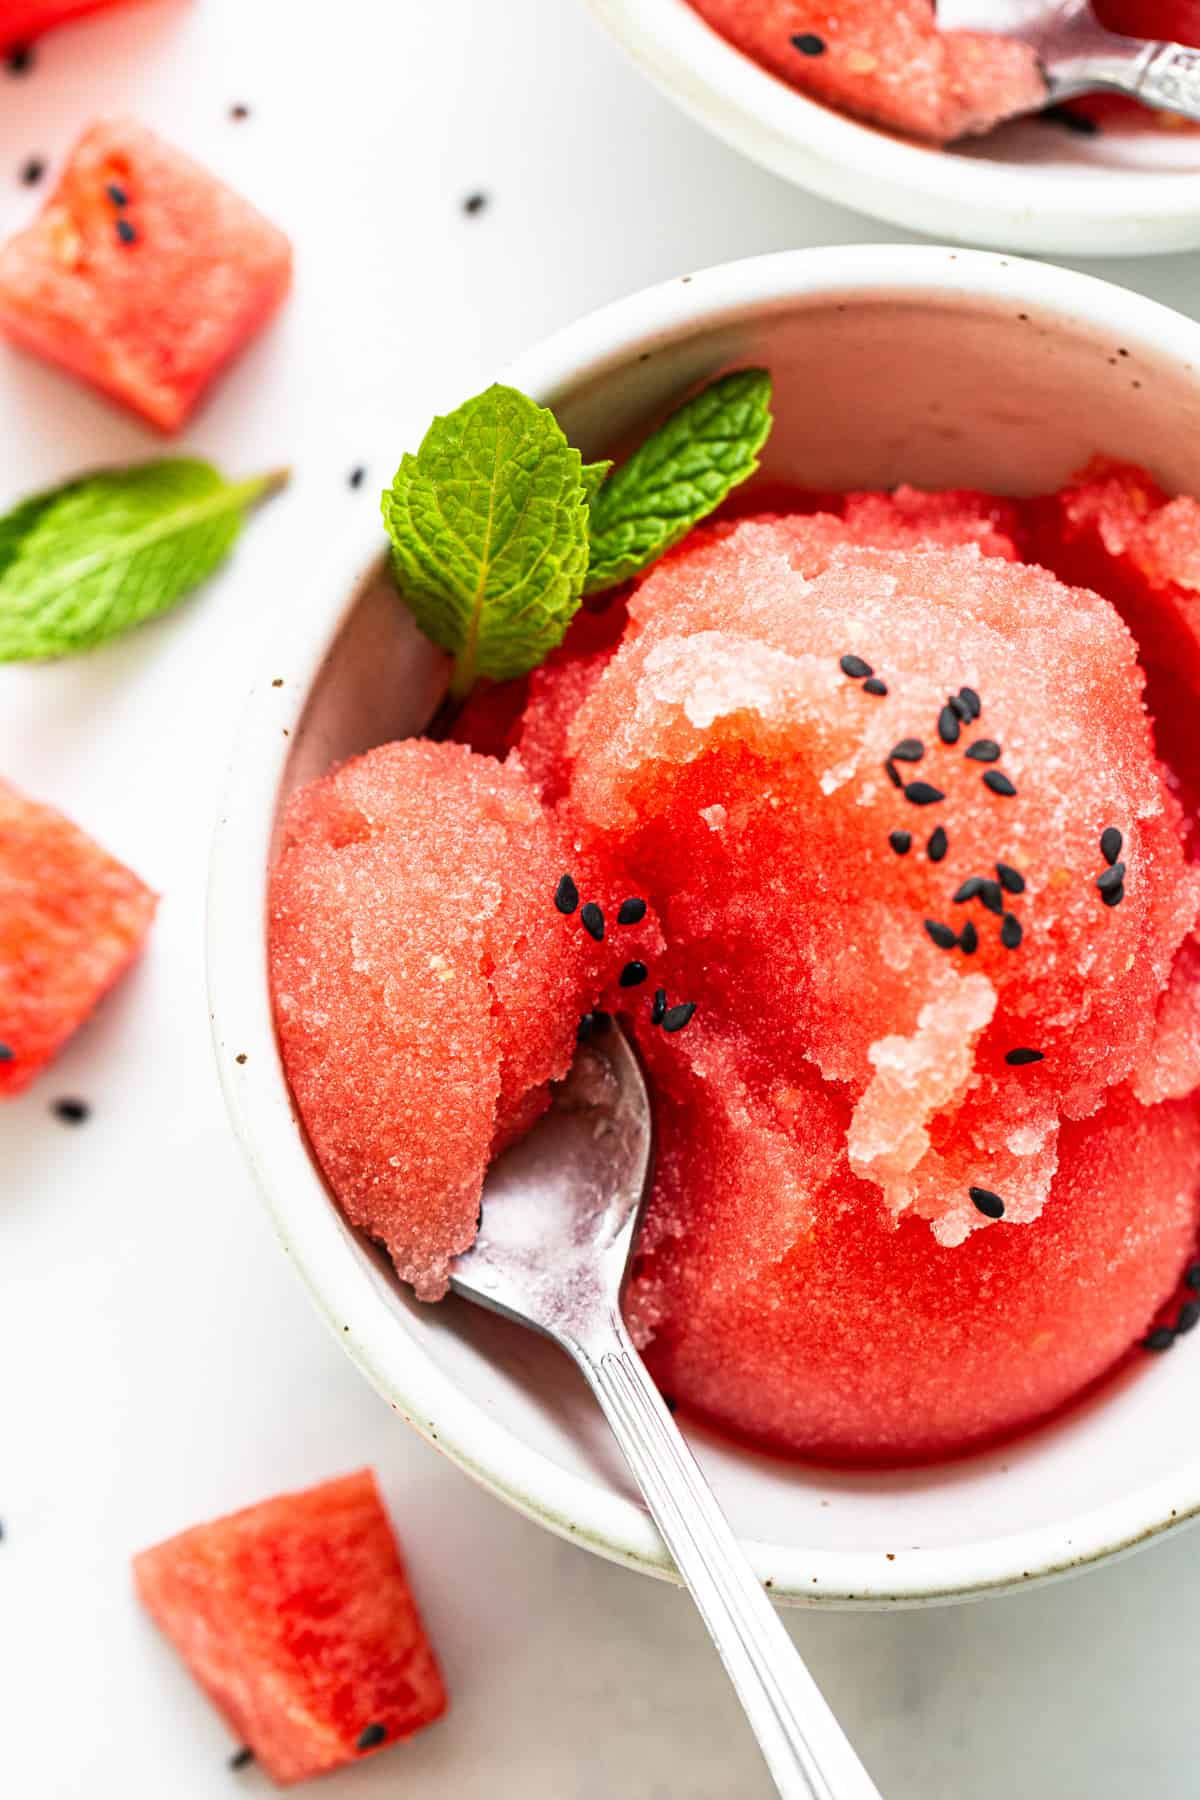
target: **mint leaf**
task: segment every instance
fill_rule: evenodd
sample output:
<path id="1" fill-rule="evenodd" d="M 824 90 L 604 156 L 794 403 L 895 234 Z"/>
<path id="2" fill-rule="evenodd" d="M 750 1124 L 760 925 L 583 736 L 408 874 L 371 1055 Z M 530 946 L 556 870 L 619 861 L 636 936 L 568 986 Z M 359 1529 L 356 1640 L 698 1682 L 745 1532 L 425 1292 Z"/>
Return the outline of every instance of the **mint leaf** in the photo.
<path id="1" fill-rule="evenodd" d="M 278 473 L 238 483 L 228 483 L 212 465 L 196 459 L 166 459 L 121 470 L 100 471 L 26 500 L 0 519 L 0 661 L 45 659 L 87 649 L 166 610 L 213 571 L 234 545 L 248 507 L 281 485 L 285 477 Z"/>
<path id="2" fill-rule="evenodd" d="M 610 587 L 640 572 L 680 540 L 759 466 L 757 456 L 771 429 L 771 381 L 767 370 L 745 369 L 721 377 L 684 404 L 613 473 L 592 498 L 590 513 L 591 554 L 584 590 L 590 592 Z"/>
<path id="3" fill-rule="evenodd" d="M 590 465 L 586 489 L 580 454 L 569 446 L 552 413 L 509 386 L 494 385 L 430 426 L 416 455 L 406 454 L 381 502 L 397 582 L 422 631 L 455 658 L 450 692 L 460 698 L 481 675 L 499 681 L 519 676 L 538 665 L 560 641 L 579 603 L 588 557 L 588 494 L 599 465 Z"/>
<path id="4" fill-rule="evenodd" d="M 590 506 L 594 501 L 597 493 L 614 466 L 611 458 L 583 465 L 581 473 L 586 498 Z"/>

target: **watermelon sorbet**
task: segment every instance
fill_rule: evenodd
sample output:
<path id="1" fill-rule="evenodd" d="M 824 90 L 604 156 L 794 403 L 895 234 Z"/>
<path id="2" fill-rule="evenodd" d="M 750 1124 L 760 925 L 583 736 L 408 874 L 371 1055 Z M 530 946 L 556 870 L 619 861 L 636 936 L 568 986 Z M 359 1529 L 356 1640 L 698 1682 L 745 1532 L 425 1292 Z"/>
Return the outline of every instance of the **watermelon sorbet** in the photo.
<path id="1" fill-rule="evenodd" d="M 1200 869 L 1194 860 L 1200 757 L 1187 728 L 1200 694 L 1200 505 L 1164 495 L 1141 470 L 1098 463 L 1059 495 L 1019 503 L 970 492 L 794 496 L 787 510 L 704 525 L 604 610 L 579 613 L 561 649 L 527 679 L 474 693 L 448 741 L 411 740 L 376 748 L 300 791 L 289 804 L 270 900 L 270 963 L 282 1055 L 314 1153 L 348 1218 L 381 1242 L 423 1299 L 441 1296 L 452 1257 L 473 1241 L 487 1160 L 537 1119 L 583 1036 L 626 1017 L 646 1063 L 656 1107 L 656 1167 L 627 1300 L 629 1320 L 664 1391 L 719 1428 L 777 1451 L 846 1462 L 893 1462 L 951 1454 L 1031 1424 L 1076 1396 L 1147 1340 L 1161 1348 L 1200 1313 L 1180 1288 L 1196 1247 L 1200 1158 Z"/>

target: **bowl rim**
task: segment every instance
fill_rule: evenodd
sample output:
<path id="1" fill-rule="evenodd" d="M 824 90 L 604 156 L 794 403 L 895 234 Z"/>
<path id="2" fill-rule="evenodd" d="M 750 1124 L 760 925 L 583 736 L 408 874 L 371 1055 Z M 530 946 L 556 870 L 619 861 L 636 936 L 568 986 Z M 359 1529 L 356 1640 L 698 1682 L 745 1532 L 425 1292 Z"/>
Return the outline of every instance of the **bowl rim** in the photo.
<path id="1" fill-rule="evenodd" d="M 268 845 L 289 744 L 319 667 L 386 545 L 380 527 L 358 532 L 323 560 L 305 604 L 289 611 L 277 645 L 266 652 L 239 726 L 211 853 L 208 901 L 208 986 L 214 1047 L 230 1119 L 281 1239 L 324 1319 L 361 1370 L 409 1423 L 488 1490 L 561 1536 L 636 1570 L 678 1579 L 646 1511 L 631 1499 L 566 1469 L 528 1445 L 465 1395 L 415 1340 L 400 1331 L 383 1282 L 365 1277 L 346 1228 L 320 1182 L 296 1119 L 276 1046 L 267 981 L 266 931 L 246 932 L 246 918 L 265 919 Z M 552 405 L 560 389 L 629 362 L 650 347 L 748 312 L 826 299 L 929 298 L 1036 305 L 1077 325 L 1115 333 L 1122 342 L 1190 369 L 1200 365 L 1200 325 L 1141 295 L 1062 268 L 983 252 L 904 244 L 804 249 L 730 263 L 653 287 L 588 314 L 512 362 L 502 378 Z M 911 1552 L 891 1562 L 879 1550 L 813 1550 L 759 1540 L 744 1540 L 755 1571 L 780 1600 L 827 1606 L 913 1606 L 1020 1588 L 1128 1550 L 1200 1513 L 1199 1454 L 1176 1471 L 1079 1516 L 970 1544 Z"/>
<path id="2" fill-rule="evenodd" d="M 970 157 L 887 133 L 806 97 L 725 40 L 683 0 L 587 0 L 594 16 L 652 83 L 707 129 L 759 164 L 831 201 L 935 237 L 1055 255 L 1128 255 L 1189 250 L 1200 246 L 1200 171 L 1063 170 Z"/>

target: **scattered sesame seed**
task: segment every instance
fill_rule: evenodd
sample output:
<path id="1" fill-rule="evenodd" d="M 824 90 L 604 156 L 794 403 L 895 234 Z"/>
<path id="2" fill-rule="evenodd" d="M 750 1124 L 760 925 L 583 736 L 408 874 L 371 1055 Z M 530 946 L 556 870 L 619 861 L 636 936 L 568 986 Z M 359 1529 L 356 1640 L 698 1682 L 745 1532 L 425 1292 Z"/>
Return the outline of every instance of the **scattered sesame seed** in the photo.
<path id="1" fill-rule="evenodd" d="M 969 723 L 972 717 L 970 707 L 958 694 L 950 697 L 946 703 L 956 718 L 963 723 Z"/>
<path id="2" fill-rule="evenodd" d="M 839 665 L 845 674 L 855 679 L 860 679 L 871 677 L 874 673 L 873 667 L 862 658 L 852 653 L 847 653 L 840 656 Z"/>
<path id="3" fill-rule="evenodd" d="M 973 955 L 977 949 L 979 940 L 977 929 L 973 921 L 968 920 L 964 926 L 959 936 L 959 945 L 965 955 Z"/>
<path id="4" fill-rule="evenodd" d="M 1175 1340 L 1175 1331 L 1170 1325 L 1164 1325 L 1153 1328 L 1142 1341 L 1143 1348 L 1155 1352 L 1163 1352 L 1171 1348 Z"/>
<path id="5" fill-rule="evenodd" d="M 888 692 L 887 684 L 882 679 L 873 676 L 865 680 L 863 684 L 863 691 L 874 696 L 886 696 Z"/>
<path id="6" fill-rule="evenodd" d="M 903 780 L 891 759 L 889 758 L 884 765 L 887 775 L 893 786 L 899 789 L 903 787 Z"/>
<path id="7" fill-rule="evenodd" d="M 938 863 L 944 859 L 949 847 L 949 841 L 945 828 L 939 825 L 930 836 L 926 848 L 927 857 L 933 862 Z"/>
<path id="8" fill-rule="evenodd" d="M 1109 907 L 1115 907 L 1122 903 L 1125 896 L 1125 890 L 1122 883 L 1112 888 L 1104 891 L 1101 896 L 1104 904 Z"/>
<path id="9" fill-rule="evenodd" d="M 940 710 L 937 723 L 938 734 L 943 743 L 953 745 L 958 741 L 961 725 L 958 715 L 951 704 L 947 703 Z"/>
<path id="10" fill-rule="evenodd" d="M 1122 884 L 1126 871 L 1126 864 L 1122 861 L 1117 861 L 1101 873 L 1096 879 L 1096 885 L 1102 894 L 1107 893 Z"/>
<path id="11" fill-rule="evenodd" d="M 650 1017 L 652 1024 L 661 1024 L 666 1010 L 666 990 L 660 987 L 656 989 L 653 997 Z"/>
<path id="12" fill-rule="evenodd" d="M 1001 916 L 1004 911 L 1003 893 L 999 882 L 985 877 L 981 882 L 979 894 L 980 899 L 985 908 L 997 916 Z"/>
<path id="13" fill-rule="evenodd" d="M 137 241 L 137 230 L 126 218 L 117 218 L 116 225 L 116 234 L 119 241 L 127 246 Z"/>
<path id="14" fill-rule="evenodd" d="M 1012 866 L 998 861 L 995 865 L 996 872 L 1002 887 L 1008 892 L 1015 895 L 1023 893 L 1026 887 L 1026 881 L 1024 875 Z"/>
<path id="15" fill-rule="evenodd" d="M 623 988 L 631 988 L 640 985 L 646 981 L 648 973 L 646 964 L 639 960 L 631 960 L 622 969 L 619 978 L 619 986 Z"/>
<path id="16" fill-rule="evenodd" d="M 1184 1273 L 1184 1285 L 1194 1292 L 1200 1292 L 1200 1262 L 1192 1262 Z"/>
<path id="17" fill-rule="evenodd" d="M 250 107 L 244 103 L 235 103 L 230 106 L 229 111 L 231 119 L 238 122 L 244 121 L 250 114 Z"/>
<path id="18" fill-rule="evenodd" d="M 1000 745 L 989 739 L 979 739 L 972 743 L 965 751 L 966 757 L 974 761 L 985 763 L 993 763 L 999 760 L 1001 753 Z"/>
<path id="19" fill-rule="evenodd" d="M 1100 834 L 1099 847 L 1105 860 L 1110 866 L 1115 863 L 1120 855 L 1123 845 L 1123 836 L 1118 828 L 1109 826 Z"/>
<path id="20" fill-rule="evenodd" d="M 994 793 L 1003 797 L 1016 797 L 1017 791 L 1011 780 L 1001 771 L 994 769 L 986 769 L 982 777 L 983 783 Z"/>
<path id="21" fill-rule="evenodd" d="M 1039 1062 L 1044 1059 L 1044 1053 L 1036 1049 L 1025 1047 L 1016 1047 L 1005 1054 L 1005 1061 L 1008 1065 L 1016 1067 L 1025 1066 Z"/>
<path id="22" fill-rule="evenodd" d="M 29 73 L 34 65 L 34 52 L 31 45 L 22 44 L 11 46 L 5 57 L 5 65 L 8 72 L 14 75 L 23 75 Z"/>
<path id="23" fill-rule="evenodd" d="M 576 884 L 570 874 L 563 874 L 555 891 L 554 902 L 558 911 L 566 916 L 573 914 L 579 903 L 579 892 Z"/>
<path id="24" fill-rule="evenodd" d="M 51 1109 L 55 1117 L 64 1123 L 75 1125 L 81 1124 L 89 1118 L 91 1109 L 87 1103 L 77 1098 L 63 1098 L 54 1102 Z"/>
<path id="25" fill-rule="evenodd" d="M 365 479 L 367 471 L 364 465 L 356 465 L 350 472 L 348 479 L 348 485 L 353 489 L 359 488 Z"/>
<path id="26" fill-rule="evenodd" d="M 580 914 L 581 923 L 592 938 L 597 942 L 603 941 L 605 925 L 603 912 L 599 905 L 594 902 L 588 902 L 583 907 Z"/>
<path id="27" fill-rule="evenodd" d="M 5 1063 L 13 1061 L 16 1055 L 8 1044 L 0 1042 L 0 1063 Z"/>
<path id="28" fill-rule="evenodd" d="M 1003 946 L 1009 949 L 1015 949 L 1021 944 L 1023 937 L 1023 928 L 1018 918 L 1013 913 L 1006 913 L 1003 918 L 1000 934 L 1000 940 Z"/>
<path id="29" fill-rule="evenodd" d="M 387 1736 L 386 1727 L 379 1723 L 373 1723 L 364 1728 L 356 1741 L 355 1749 L 359 1751 L 365 1751 L 376 1747 L 384 1742 Z"/>
<path id="30" fill-rule="evenodd" d="M 987 1218 L 998 1219 L 1004 1215 L 1005 1209 L 1003 1200 L 993 1192 L 978 1186 L 970 1186 L 968 1191 L 971 1199 L 977 1210 Z"/>
<path id="31" fill-rule="evenodd" d="M 982 710 L 982 703 L 979 694 L 972 687 L 964 685 L 958 691 L 957 699 L 967 708 L 969 720 L 974 720 L 980 717 Z"/>
<path id="32" fill-rule="evenodd" d="M 924 756 L 924 745 L 921 740 L 914 738 L 903 738 L 895 745 L 891 753 L 891 760 L 906 762 L 917 762 Z"/>
<path id="33" fill-rule="evenodd" d="M 662 1016 L 661 1022 L 664 1032 L 674 1033 L 683 1029 L 690 1021 L 696 1010 L 696 1002 L 686 1002 L 667 1007 Z"/>
<path id="34" fill-rule="evenodd" d="M 621 925 L 630 925 L 638 923 L 644 918 L 647 909 L 645 899 L 632 897 L 621 902 L 617 915 L 617 922 Z"/>
<path id="35" fill-rule="evenodd" d="M 888 839 L 890 846 L 897 855 L 904 855 L 908 853 L 911 847 L 912 839 L 911 833 L 900 830 L 893 830 L 889 835 Z"/>
<path id="36" fill-rule="evenodd" d="M 955 947 L 958 941 L 957 935 L 951 927 L 934 920 L 926 919 L 924 923 L 924 928 L 936 946 L 945 949 L 951 949 Z"/>
<path id="37" fill-rule="evenodd" d="M 254 1761 L 254 1751 L 248 1746 L 243 1746 L 230 1755 L 227 1766 L 232 1770 L 238 1770 L 247 1766 Z"/>
<path id="38" fill-rule="evenodd" d="M 1193 1300 L 1184 1303 L 1181 1307 L 1175 1322 L 1175 1330 L 1177 1334 L 1185 1334 L 1193 1329 L 1200 1321 L 1200 1301 Z"/>
<path id="39" fill-rule="evenodd" d="M 462 202 L 462 211 L 469 216 L 475 216 L 486 208 L 488 201 L 487 195 L 480 191 L 475 191 L 465 196 Z"/>
<path id="40" fill-rule="evenodd" d="M 45 160 L 39 156 L 28 157 L 22 166 L 20 174 L 20 181 L 27 186 L 35 185 L 43 178 L 47 166 Z"/>
<path id="41" fill-rule="evenodd" d="M 825 41 L 816 33 L 806 32 L 792 36 L 790 41 L 793 47 L 803 55 L 810 57 L 816 57 L 824 54 L 826 49 Z"/>
<path id="42" fill-rule="evenodd" d="M 945 797 L 943 792 L 925 781 L 918 780 L 911 782 L 904 786 L 905 797 L 913 804 L 922 806 L 940 802 Z"/>
<path id="43" fill-rule="evenodd" d="M 108 182 L 105 191 L 112 204 L 118 208 L 125 208 L 128 204 L 128 192 L 116 182 Z"/>
<path id="44" fill-rule="evenodd" d="M 956 903 L 962 903 L 972 900 L 981 894 L 984 884 L 983 877 L 971 877 L 962 883 L 951 899 Z"/>

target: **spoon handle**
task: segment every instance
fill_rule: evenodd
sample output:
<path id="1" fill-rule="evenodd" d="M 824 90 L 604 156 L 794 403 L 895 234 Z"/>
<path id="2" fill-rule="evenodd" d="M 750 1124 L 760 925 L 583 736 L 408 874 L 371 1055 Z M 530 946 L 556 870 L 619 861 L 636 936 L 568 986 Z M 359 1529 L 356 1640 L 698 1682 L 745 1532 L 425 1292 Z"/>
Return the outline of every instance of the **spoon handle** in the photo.
<path id="1" fill-rule="evenodd" d="M 1174 111 L 1191 119 L 1200 119 L 1200 50 L 1176 43 L 1124 38 L 1093 26 L 1076 39 L 1070 38 L 1045 57 L 1044 64 L 1049 98 L 1054 101 L 1072 98 L 1102 88 L 1129 94 L 1147 106 Z"/>
<path id="2" fill-rule="evenodd" d="M 1149 44 L 1139 60 L 1138 73 L 1131 91 L 1146 105 L 1174 111 L 1193 119 L 1200 119 L 1200 50 L 1175 43 Z"/>
<path id="3" fill-rule="evenodd" d="M 572 1344 L 571 1351 L 592 1388 L 682 1576 L 688 1586 L 743 1705 L 778 1790 L 785 1800 L 881 1800 L 754 1574 L 701 1471 L 650 1378 L 618 1315 L 609 1317 L 608 1330 L 589 1334 L 588 1345 Z"/>

